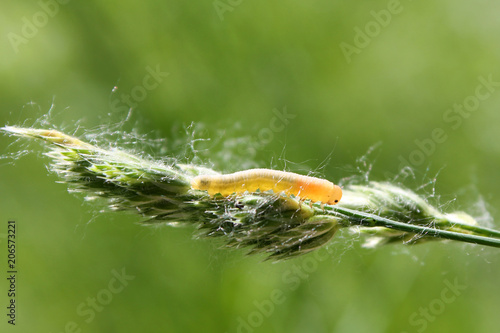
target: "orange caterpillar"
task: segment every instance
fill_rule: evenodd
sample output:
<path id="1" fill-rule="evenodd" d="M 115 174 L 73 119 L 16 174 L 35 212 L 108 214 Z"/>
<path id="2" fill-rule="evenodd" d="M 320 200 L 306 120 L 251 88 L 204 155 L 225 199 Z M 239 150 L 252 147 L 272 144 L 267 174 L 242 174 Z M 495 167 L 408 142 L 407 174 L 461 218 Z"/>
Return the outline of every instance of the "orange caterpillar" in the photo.
<path id="1" fill-rule="evenodd" d="M 282 192 L 288 195 L 292 194 L 303 199 L 309 199 L 313 202 L 319 201 L 325 204 L 333 205 L 338 203 L 342 196 L 342 191 L 340 187 L 326 180 L 313 177 L 305 176 L 289 172 L 266 169 L 252 169 L 224 175 L 201 175 L 196 177 L 190 182 L 193 189 L 208 191 L 210 195 L 220 194 L 226 196 L 234 193 L 239 194 L 246 192 L 255 192 L 258 188 L 261 191 L 271 190 L 276 193 Z"/>

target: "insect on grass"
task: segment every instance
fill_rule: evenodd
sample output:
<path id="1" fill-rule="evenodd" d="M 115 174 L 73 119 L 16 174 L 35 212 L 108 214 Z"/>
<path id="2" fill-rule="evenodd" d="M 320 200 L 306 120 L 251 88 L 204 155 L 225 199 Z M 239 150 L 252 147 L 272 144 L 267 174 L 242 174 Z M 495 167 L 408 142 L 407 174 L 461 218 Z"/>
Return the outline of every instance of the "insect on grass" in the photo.
<path id="1" fill-rule="evenodd" d="M 248 192 L 265 191 L 271 190 L 276 193 L 284 193 L 288 195 L 292 194 L 302 199 L 310 199 L 313 203 L 318 201 L 324 204 L 334 205 L 338 203 L 342 196 L 342 191 L 340 187 L 327 180 L 308 176 L 300 175 L 295 173 L 266 169 L 252 169 L 224 175 L 202 175 L 195 177 L 191 182 L 192 189 L 203 190 L 207 191 L 211 196 L 219 193 L 224 196 Z"/>

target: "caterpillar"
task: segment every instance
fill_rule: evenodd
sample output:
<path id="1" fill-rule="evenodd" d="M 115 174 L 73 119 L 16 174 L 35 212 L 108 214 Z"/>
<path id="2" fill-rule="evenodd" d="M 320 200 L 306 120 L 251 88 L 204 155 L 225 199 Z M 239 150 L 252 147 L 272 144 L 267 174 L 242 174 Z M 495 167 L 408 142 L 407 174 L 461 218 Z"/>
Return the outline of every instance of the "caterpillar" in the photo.
<path id="1" fill-rule="evenodd" d="M 309 199 L 313 202 L 319 201 L 325 204 L 333 205 L 338 203 L 342 196 L 342 191 L 340 187 L 326 180 L 313 177 L 300 175 L 295 173 L 266 169 L 252 169 L 224 175 L 201 175 L 192 179 L 191 183 L 192 189 L 203 190 L 207 191 L 211 196 L 219 193 L 223 196 L 247 192 L 254 192 L 258 189 L 261 191 L 271 190 L 276 193 L 282 192 L 288 195 L 292 194 L 303 199 Z"/>

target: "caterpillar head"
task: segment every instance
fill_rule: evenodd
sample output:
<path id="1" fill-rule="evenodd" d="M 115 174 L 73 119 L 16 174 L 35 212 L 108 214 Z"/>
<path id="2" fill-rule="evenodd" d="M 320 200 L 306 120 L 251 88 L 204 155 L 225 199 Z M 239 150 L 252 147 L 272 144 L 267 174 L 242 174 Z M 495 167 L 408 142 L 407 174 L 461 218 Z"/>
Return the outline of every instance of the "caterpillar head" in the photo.
<path id="1" fill-rule="evenodd" d="M 338 185 L 332 184 L 332 186 L 328 194 L 327 195 L 327 201 L 326 203 L 330 205 L 334 205 L 338 203 L 340 200 L 342 196 L 342 190 Z"/>

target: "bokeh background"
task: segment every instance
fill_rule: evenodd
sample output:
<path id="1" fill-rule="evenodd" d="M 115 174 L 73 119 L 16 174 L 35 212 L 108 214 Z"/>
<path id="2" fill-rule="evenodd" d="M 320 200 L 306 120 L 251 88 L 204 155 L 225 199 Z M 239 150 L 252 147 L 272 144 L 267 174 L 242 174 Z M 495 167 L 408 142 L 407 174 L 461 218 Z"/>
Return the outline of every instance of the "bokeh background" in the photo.
<path id="1" fill-rule="evenodd" d="M 103 126 L 166 140 L 146 152 L 155 156 L 173 154 L 226 171 L 262 166 L 314 174 L 336 181 L 348 177 L 361 181 L 368 173 L 371 180 L 395 180 L 416 189 L 445 211 L 466 210 L 488 226 L 500 228 L 500 133 L 500 83 L 499 2 L 489 1 L 362 1 L 206 1 L 80 1 L 32 0 L 0 4 L 0 124 L 55 127 L 82 135 Z M 16 327 L 6 324 L 7 280 L 0 278 L 1 332 L 494 332 L 499 327 L 499 250 L 476 246 L 436 242 L 413 247 L 389 246 L 374 250 L 363 249 L 357 236 L 341 231 L 321 258 L 310 255 L 276 264 L 245 256 L 245 252 L 222 249 L 216 240 L 192 240 L 193 228 L 149 228 L 139 225 L 140 216 L 122 213 L 99 213 L 99 208 L 68 192 L 45 167 L 48 161 L 41 153 L 44 147 L 36 143 L 25 146 L 6 136 L 0 137 L 0 231 L 2 272 L 6 271 L 5 237 L 9 218 L 18 221 L 18 314 Z M 195 154 L 185 147 L 194 138 L 211 139 Z M 118 293 L 115 276 L 124 272 L 129 276 Z M 414 172 L 401 174 L 405 159 Z M 18 149 L 28 153 L 12 159 Z M 133 106 L 129 119 L 119 126 Z"/>

